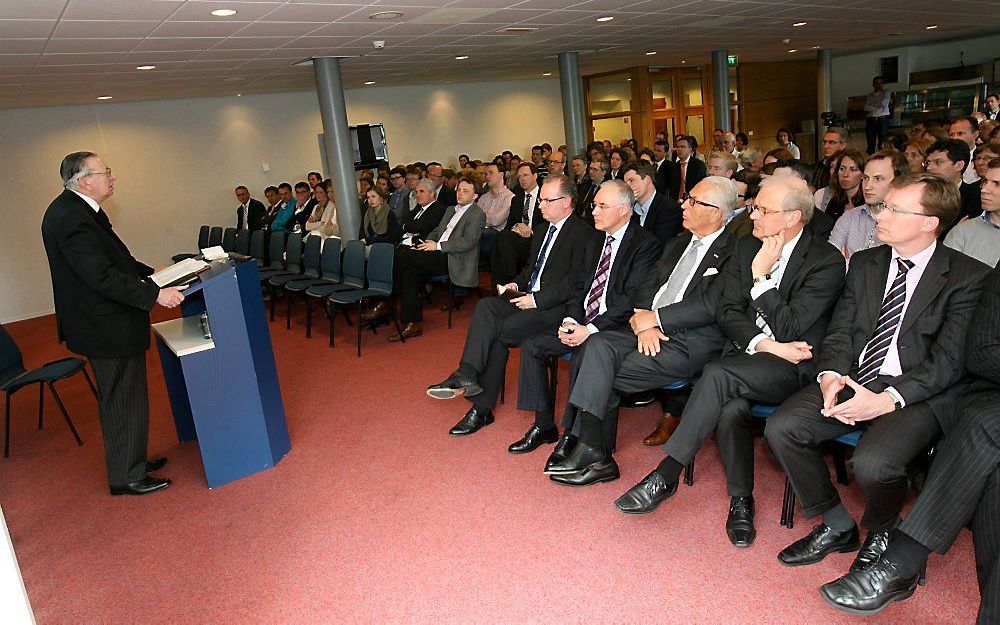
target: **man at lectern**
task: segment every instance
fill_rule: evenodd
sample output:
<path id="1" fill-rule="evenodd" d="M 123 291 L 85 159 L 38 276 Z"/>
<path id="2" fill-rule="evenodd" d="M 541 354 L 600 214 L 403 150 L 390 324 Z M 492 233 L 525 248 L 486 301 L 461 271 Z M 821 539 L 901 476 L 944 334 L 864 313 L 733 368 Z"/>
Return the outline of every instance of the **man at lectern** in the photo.
<path id="1" fill-rule="evenodd" d="M 147 459 L 148 421 L 148 402 L 145 352 L 150 346 L 150 311 L 155 303 L 170 308 L 178 306 L 185 298 L 178 288 L 160 288 L 147 279 L 154 270 L 136 260 L 115 233 L 108 217 L 100 205 L 114 193 L 115 177 L 99 156 L 91 152 L 75 152 L 62 159 L 60 173 L 65 189 L 48 207 L 42 221 L 42 236 L 50 267 L 59 340 L 65 342 L 71 351 L 88 357 L 98 385 L 100 419 L 104 441 L 108 477 L 111 495 L 143 495 L 168 487 L 171 480 L 148 475 L 166 464 L 166 458 Z"/>

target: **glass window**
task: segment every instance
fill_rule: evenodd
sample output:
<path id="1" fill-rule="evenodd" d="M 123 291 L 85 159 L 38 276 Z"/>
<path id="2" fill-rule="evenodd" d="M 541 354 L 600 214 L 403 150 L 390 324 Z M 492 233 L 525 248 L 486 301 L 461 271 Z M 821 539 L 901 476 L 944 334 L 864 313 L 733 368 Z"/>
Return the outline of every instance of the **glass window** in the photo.
<path id="1" fill-rule="evenodd" d="M 668 110 L 674 108 L 673 95 L 673 82 L 672 78 L 652 80 L 652 94 L 654 106 L 654 110 Z"/>
<path id="2" fill-rule="evenodd" d="M 598 115 L 610 113 L 630 111 L 631 91 L 631 85 L 628 74 L 622 74 L 589 79 L 589 90 L 591 110 L 591 115 Z"/>
<path id="3" fill-rule="evenodd" d="M 683 98 L 685 107 L 696 107 L 703 106 L 702 81 L 700 76 L 683 77 Z"/>
<path id="4" fill-rule="evenodd" d="M 594 132 L 594 139 L 597 141 L 610 140 L 614 146 L 618 146 L 622 139 L 630 139 L 633 137 L 631 124 L 631 117 L 625 116 L 620 116 L 593 120 Z"/>
<path id="5" fill-rule="evenodd" d="M 700 114 L 696 115 L 687 115 L 685 119 L 685 133 L 693 136 L 697 139 L 699 146 L 703 145 L 705 140 L 704 120 L 704 116 Z"/>

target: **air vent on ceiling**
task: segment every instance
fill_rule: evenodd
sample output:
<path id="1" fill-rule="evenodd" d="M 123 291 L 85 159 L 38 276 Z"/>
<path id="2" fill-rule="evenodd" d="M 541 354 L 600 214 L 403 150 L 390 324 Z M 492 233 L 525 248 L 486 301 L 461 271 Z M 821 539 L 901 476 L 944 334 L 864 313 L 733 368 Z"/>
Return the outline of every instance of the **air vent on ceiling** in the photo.
<path id="1" fill-rule="evenodd" d="M 499 30 L 496 32 L 507 34 L 521 34 L 533 32 L 540 29 L 536 27 L 508 27 Z"/>

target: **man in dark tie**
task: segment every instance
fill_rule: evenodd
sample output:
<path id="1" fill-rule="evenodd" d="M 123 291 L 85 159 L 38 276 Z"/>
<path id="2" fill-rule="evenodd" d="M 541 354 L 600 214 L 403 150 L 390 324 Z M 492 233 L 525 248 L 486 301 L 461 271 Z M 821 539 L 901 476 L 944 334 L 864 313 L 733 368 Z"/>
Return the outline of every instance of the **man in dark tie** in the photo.
<path id="1" fill-rule="evenodd" d="M 245 229 L 254 230 L 260 229 L 262 221 L 266 213 L 266 209 L 260 201 L 251 198 L 248 187 L 241 185 L 235 188 L 235 194 L 240 203 L 236 210 L 237 214 L 237 230 L 241 230 Z"/>
<path id="2" fill-rule="evenodd" d="M 869 532 L 850 570 L 859 572 L 875 562 L 885 549 L 890 532 L 898 525 L 908 486 L 907 465 L 951 427 L 955 419 L 954 406 L 960 396 L 956 386 L 964 374 L 966 332 L 975 319 L 973 315 L 987 266 L 937 242 L 938 235 L 958 214 L 960 202 L 956 185 L 930 173 L 896 177 L 884 200 L 875 211 L 878 238 L 887 245 L 857 252 L 852 258 L 845 288 L 819 352 L 816 380 L 785 402 L 766 422 L 765 436 L 774 454 L 784 468 L 807 517 L 822 515 L 823 521 L 806 536 L 781 551 L 778 559 L 787 566 L 811 565 L 831 553 L 858 550 L 860 533 L 833 485 L 818 445 L 858 429 L 865 429 L 852 458 L 855 477 L 868 498 L 861 523 Z"/>
<path id="3" fill-rule="evenodd" d="M 156 303 L 169 308 L 177 307 L 185 298 L 178 288 L 160 288 L 148 279 L 153 269 L 137 261 L 118 237 L 101 205 L 113 195 L 116 178 L 98 155 L 90 152 L 76 152 L 65 156 L 60 167 L 60 173 L 65 189 L 48 207 L 42 221 L 42 237 L 50 267 L 59 340 L 65 341 L 69 350 L 88 357 L 97 382 L 100 420 L 104 440 L 107 474 L 112 495 L 143 495 L 168 487 L 171 480 L 148 475 L 165 465 L 165 458 L 147 459 L 148 425 L 148 401 L 145 353 L 151 344 L 149 312 Z"/>
<path id="4" fill-rule="evenodd" d="M 594 199 L 603 182 L 607 180 L 609 167 L 607 160 L 603 157 L 599 155 L 590 161 L 587 167 L 587 175 L 589 183 L 586 191 L 578 200 L 576 208 L 577 215 L 589 223 L 594 224 L 594 219 L 592 214 Z"/>
<path id="5" fill-rule="evenodd" d="M 563 417 L 564 433 L 545 465 L 545 472 L 555 481 L 572 485 L 583 485 L 617 478 L 618 468 L 612 455 L 616 440 L 618 409 L 621 394 L 647 391 L 671 382 L 694 377 L 705 363 L 718 357 L 722 349 L 723 337 L 715 321 L 718 293 L 711 290 L 729 258 L 733 239 L 722 227 L 736 203 L 736 190 L 731 181 L 711 176 L 697 185 L 684 205 L 684 225 L 688 232 L 669 241 L 655 267 L 648 273 L 637 292 L 629 329 L 603 332 L 589 339 L 574 357 L 571 370 L 568 405 Z"/>
<path id="6" fill-rule="evenodd" d="M 436 200 L 436 186 L 434 182 L 426 178 L 417 180 L 414 190 L 417 200 L 415 207 L 409 212 L 403 226 L 404 234 L 401 245 L 412 246 L 425 240 L 430 233 L 440 222 L 446 208 Z"/>
<path id="7" fill-rule="evenodd" d="M 715 431 L 727 476 L 730 504 L 726 527 L 729 540 L 738 547 L 748 547 L 755 539 L 753 487 L 754 455 L 750 413 L 751 402 L 778 404 L 798 390 L 814 375 L 811 364 L 812 350 L 825 334 L 831 311 L 843 284 L 845 261 L 835 248 L 804 233 L 815 205 L 806 183 L 794 177 L 770 177 L 762 184 L 751 214 L 754 221 L 753 236 L 739 239 L 725 273 L 719 303 L 718 322 L 728 340 L 722 358 L 705 366 L 681 416 L 680 424 L 663 448 L 667 455 L 660 465 L 614 503 L 623 513 L 640 514 L 651 512 L 676 492 L 682 467 L 691 462 L 704 441 Z"/>
<path id="8" fill-rule="evenodd" d="M 669 147 L 666 139 L 661 139 L 654 142 L 652 149 L 655 159 L 654 163 L 655 173 L 654 179 L 657 191 L 664 194 L 669 195 L 675 187 L 674 180 L 680 175 L 676 165 L 669 157 Z"/>
<path id="9" fill-rule="evenodd" d="M 675 141 L 675 148 L 677 156 L 676 168 L 677 176 L 672 180 L 673 188 L 671 188 L 672 197 L 680 199 L 689 191 L 695 187 L 707 174 L 706 164 L 697 157 L 697 140 L 692 136 L 685 135 Z"/>
<path id="10" fill-rule="evenodd" d="M 655 236 L 662 246 L 682 231 L 682 214 L 680 205 L 670 197 L 668 193 L 662 193 L 657 190 L 654 180 L 655 173 L 652 165 L 634 160 L 625 166 L 623 179 L 629 186 L 635 197 L 634 211 L 641 226 Z"/>
<path id="11" fill-rule="evenodd" d="M 563 175 L 552 175 L 547 178 L 540 191 L 539 207 L 546 227 L 538 229 L 532 239 L 529 261 L 515 281 L 497 286 L 502 297 L 484 298 L 478 302 L 471 320 L 459 368 L 442 382 L 428 387 L 427 394 L 435 399 L 449 399 L 464 395 L 473 403 L 472 408 L 449 432 L 456 436 L 472 434 L 495 420 L 492 413 L 503 380 L 510 347 L 518 346 L 522 341 L 539 333 L 557 328 L 565 314 L 567 303 L 573 295 L 578 273 L 583 270 L 586 250 L 596 231 L 572 212 L 576 186 L 572 179 Z"/>
<path id="12" fill-rule="evenodd" d="M 522 343 L 519 377 L 518 409 L 535 411 L 535 421 L 523 437 L 507 448 L 512 453 L 526 453 L 538 448 L 541 444 L 555 442 L 558 435 L 554 420 L 554 398 L 550 396 L 547 374 L 549 360 L 570 352 L 598 333 L 620 329 L 625 326 L 633 311 L 633 298 L 648 270 L 658 257 L 661 246 L 655 237 L 639 225 L 632 212 L 634 197 L 628 186 L 621 181 L 603 182 L 596 197 L 594 217 L 597 230 L 604 233 L 604 237 L 593 237 L 584 262 L 585 270 L 578 273 L 573 295 L 568 302 L 564 317 L 558 329 L 533 336 Z"/>
<path id="13" fill-rule="evenodd" d="M 516 172 L 518 184 L 521 190 L 512 200 L 505 230 L 498 232 L 491 257 L 491 272 L 494 285 L 510 283 L 526 264 L 534 236 L 545 230 L 546 222 L 541 216 L 539 202 L 540 191 L 537 169 L 533 163 L 525 161 L 519 165 Z"/>

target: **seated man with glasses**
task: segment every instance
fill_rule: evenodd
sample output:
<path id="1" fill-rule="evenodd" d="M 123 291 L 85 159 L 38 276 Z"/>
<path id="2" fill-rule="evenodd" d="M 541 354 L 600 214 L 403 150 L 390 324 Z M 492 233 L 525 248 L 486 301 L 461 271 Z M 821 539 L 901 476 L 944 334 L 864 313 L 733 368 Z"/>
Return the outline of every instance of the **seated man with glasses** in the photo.
<path id="1" fill-rule="evenodd" d="M 630 328 L 604 331 L 589 337 L 574 357 L 571 371 L 569 397 L 563 420 L 564 433 L 546 464 L 545 471 L 553 481 L 577 486 L 603 481 L 596 476 L 618 477 L 618 469 L 612 456 L 615 446 L 620 394 L 642 392 L 697 375 L 705 364 L 719 357 L 725 340 L 716 322 L 717 291 L 712 290 L 728 261 L 735 238 L 723 227 L 737 203 L 736 187 L 729 179 L 708 176 L 697 184 L 682 204 L 685 233 L 668 241 L 658 261 L 639 286 L 633 299 L 637 310 L 629 319 Z"/>
<path id="2" fill-rule="evenodd" d="M 814 378 L 812 351 L 825 334 L 830 314 L 843 286 L 845 263 L 843 256 L 831 245 L 802 233 L 815 208 L 806 182 L 791 176 L 774 176 L 763 181 L 751 212 L 754 236 L 738 239 L 720 285 L 717 321 L 726 339 L 722 358 L 706 365 L 683 411 L 680 424 L 663 448 L 668 456 L 649 474 L 614 503 L 623 513 L 640 514 L 651 512 L 676 492 L 682 468 L 691 462 L 704 441 L 715 431 L 726 472 L 731 501 L 726 527 L 730 541 L 737 546 L 748 547 L 755 538 L 753 490 L 754 453 L 750 410 L 753 403 L 779 404 Z"/>

